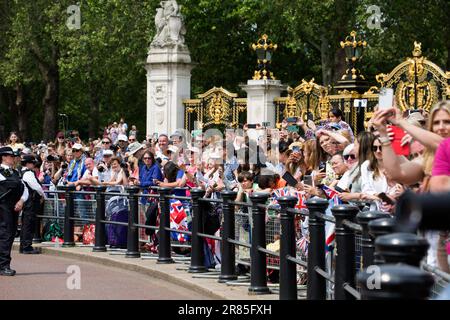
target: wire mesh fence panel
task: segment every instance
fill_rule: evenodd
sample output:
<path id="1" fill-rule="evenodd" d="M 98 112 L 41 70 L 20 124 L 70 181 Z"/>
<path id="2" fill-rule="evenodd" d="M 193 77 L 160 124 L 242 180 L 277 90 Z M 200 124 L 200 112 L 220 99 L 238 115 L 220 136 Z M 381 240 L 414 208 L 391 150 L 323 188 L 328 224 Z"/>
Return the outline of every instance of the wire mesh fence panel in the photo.
<path id="1" fill-rule="evenodd" d="M 362 260 L 362 237 L 361 233 L 356 233 L 355 236 L 355 265 L 356 273 L 357 273 L 361 270 L 362 270 L 363 265 Z"/>
<path id="2" fill-rule="evenodd" d="M 239 209 L 235 214 L 235 240 L 246 243 L 251 244 L 251 231 L 252 219 L 251 214 L 249 214 L 246 209 Z M 242 246 L 235 246 L 235 252 L 236 260 L 250 262 L 250 248 Z"/>
<path id="3" fill-rule="evenodd" d="M 296 216 L 295 220 L 296 242 L 296 258 L 305 262 L 307 262 L 307 256 L 308 252 L 309 240 L 307 231 L 308 225 L 308 217 L 302 219 L 300 216 Z M 306 284 L 307 280 L 307 268 L 301 265 L 297 265 L 297 283 L 301 285 Z"/>
<path id="4" fill-rule="evenodd" d="M 138 224 L 144 225 L 147 219 L 146 218 L 146 213 L 150 207 L 150 203 L 145 204 L 139 203 L 138 210 Z M 139 242 L 142 243 L 147 243 L 151 240 L 150 239 L 149 235 L 146 234 L 149 233 L 150 229 L 139 228 Z"/>
<path id="5" fill-rule="evenodd" d="M 438 297 L 442 292 L 445 289 L 450 285 L 450 282 L 444 279 L 438 275 L 432 273 L 433 277 L 434 277 L 435 281 L 431 289 L 431 292 L 430 299 L 434 299 Z"/>
<path id="6" fill-rule="evenodd" d="M 65 214 L 65 205 L 66 203 L 64 199 L 53 198 L 49 198 L 44 201 L 43 211 L 43 215 L 46 216 L 50 216 L 59 217 L 63 218 Z M 64 226 L 64 220 L 60 219 L 56 219 L 44 218 L 42 220 L 42 225 L 44 226 L 49 222 L 57 222 L 63 232 Z"/>
<path id="7" fill-rule="evenodd" d="M 336 278 L 335 277 L 336 254 L 336 250 L 337 249 L 332 246 L 330 246 L 326 253 L 326 271 L 331 278 L 332 279 Z M 330 282 L 331 281 L 326 281 L 326 295 L 327 300 L 334 300 L 334 291 L 335 287 L 334 283 Z"/>
<path id="8" fill-rule="evenodd" d="M 266 249 L 279 253 L 280 251 L 280 242 L 281 226 L 279 217 L 276 211 L 268 207 L 266 215 L 266 226 L 265 230 L 266 236 Z M 271 255 L 267 255 L 267 267 L 279 267 L 279 257 Z M 269 269 L 269 276 L 273 271 Z"/>
<path id="9" fill-rule="evenodd" d="M 86 197 L 86 198 L 79 199 L 81 198 L 76 198 L 73 200 L 74 204 L 74 218 L 85 219 L 95 219 L 96 211 L 96 207 L 97 207 L 95 199 Z M 90 222 L 86 220 L 78 220 L 74 221 L 74 227 L 80 227 L 85 225 L 86 224 L 91 224 L 94 222 Z"/>

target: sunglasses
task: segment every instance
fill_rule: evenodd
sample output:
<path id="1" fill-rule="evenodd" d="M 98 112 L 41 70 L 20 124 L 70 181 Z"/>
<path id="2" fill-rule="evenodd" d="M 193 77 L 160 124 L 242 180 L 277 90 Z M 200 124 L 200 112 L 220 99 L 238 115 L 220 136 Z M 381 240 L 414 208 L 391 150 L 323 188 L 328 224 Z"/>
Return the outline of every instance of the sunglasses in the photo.
<path id="1" fill-rule="evenodd" d="M 376 145 L 372 146 L 372 151 L 375 152 L 380 151 L 381 153 L 382 149 L 382 146 L 381 145 L 379 146 L 374 146 Z"/>
<path id="2" fill-rule="evenodd" d="M 134 139 L 130 139 L 127 141 L 132 142 L 137 141 Z"/>
<path id="3" fill-rule="evenodd" d="M 347 154 L 349 155 L 345 155 L 343 156 L 344 160 L 348 160 L 350 159 L 355 160 L 356 158 L 357 157 L 353 154 Z"/>
<path id="4" fill-rule="evenodd" d="M 143 157 L 143 160 L 151 160 L 151 158 L 149 157 Z"/>
<path id="5" fill-rule="evenodd" d="M 102 144 L 109 144 L 111 142 L 107 141 L 102 141 Z"/>
<path id="6" fill-rule="evenodd" d="M 72 152 L 81 152 L 81 150 L 73 149 L 72 148 Z"/>

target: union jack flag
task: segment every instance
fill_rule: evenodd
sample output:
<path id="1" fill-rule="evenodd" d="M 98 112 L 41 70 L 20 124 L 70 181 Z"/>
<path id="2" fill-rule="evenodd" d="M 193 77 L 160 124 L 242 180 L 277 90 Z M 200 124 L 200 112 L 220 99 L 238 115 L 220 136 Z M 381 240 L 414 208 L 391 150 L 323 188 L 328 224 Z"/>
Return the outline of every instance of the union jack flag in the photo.
<path id="1" fill-rule="evenodd" d="M 295 208 L 298 209 L 306 208 L 305 201 L 305 196 L 304 192 L 300 192 L 294 189 L 286 187 L 283 188 L 272 190 L 272 199 L 270 204 L 274 205 L 278 204 L 277 198 L 281 197 L 290 196 L 295 197 L 299 200 L 296 204 Z"/>
<path id="2" fill-rule="evenodd" d="M 341 199 L 338 196 L 340 193 L 334 189 L 323 184 L 322 189 L 325 193 L 327 197 L 330 201 L 330 205 L 335 206 L 333 205 L 338 205 L 343 203 Z"/>
<path id="3" fill-rule="evenodd" d="M 329 200 L 329 205 L 326 214 L 332 215 L 331 212 L 331 208 L 332 208 L 337 205 L 343 204 L 342 200 L 338 197 L 340 193 L 334 189 L 325 185 L 322 188 L 326 195 Z M 335 235 L 335 225 L 327 222 L 325 227 L 326 231 L 326 247 L 327 251 L 331 251 L 332 247 L 334 247 Z"/>
<path id="4" fill-rule="evenodd" d="M 185 209 L 181 201 L 172 199 L 170 201 L 170 228 L 179 230 L 184 231 L 189 231 L 188 227 L 187 214 Z M 182 243 L 190 240 L 189 235 L 182 233 L 175 232 L 171 231 L 171 238 Z"/>

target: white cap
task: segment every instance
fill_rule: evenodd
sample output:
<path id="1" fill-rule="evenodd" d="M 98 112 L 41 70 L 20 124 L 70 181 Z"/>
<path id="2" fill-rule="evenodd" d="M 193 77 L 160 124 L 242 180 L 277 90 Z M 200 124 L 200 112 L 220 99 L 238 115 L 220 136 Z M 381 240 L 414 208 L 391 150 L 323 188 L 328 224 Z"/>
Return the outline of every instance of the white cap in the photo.
<path id="1" fill-rule="evenodd" d="M 197 147 L 193 146 L 189 146 L 188 150 L 194 152 L 199 153 L 200 151 L 201 150 Z"/>
<path id="2" fill-rule="evenodd" d="M 77 143 L 75 143 L 72 147 L 72 149 L 78 150 L 82 150 L 83 148 L 83 146 L 81 144 Z"/>
<path id="3" fill-rule="evenodd" d="M 168 150 L 174 153 L 178 152 L 178 147 L 173 145 L 169 145 Z"/>
<path id="4" fill-rule="evenodd" d="M 354 148 L 354 144 L 352 144 L 348 145 L 345 149 L 344 148 L 343 155 L 349 155 L 353 149 Z"/>
<path id="5" fill-rule="evenodd" d="M 126 141 L 124 142 L 128 141 L 128 140 L 127 136 L 123 134 L 119 134 L 118 137 L 117 141 Z"/>
<path id="6" fill-rule="evenodd" d="M 111 155 L 112 156 L 113 155 L 113 151 L 109 149 L 103 151 L 103 156 L 107 155 Z"/>

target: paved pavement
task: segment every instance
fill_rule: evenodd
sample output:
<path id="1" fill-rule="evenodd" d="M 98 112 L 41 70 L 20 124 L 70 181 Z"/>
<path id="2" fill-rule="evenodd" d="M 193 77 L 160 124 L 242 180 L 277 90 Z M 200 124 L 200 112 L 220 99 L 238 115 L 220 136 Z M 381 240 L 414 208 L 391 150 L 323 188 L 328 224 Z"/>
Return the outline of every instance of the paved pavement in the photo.
<path id="1" fill-rule="evenodd" d="M 78 259 L 43 254 L 39 255 L 23 255 L 14 250 L 13 255 L 12 267 L 18 272 L 15 277 L 0 277 L 0 300 L 23 299 L 90 300 L 108 300 L 113 299 L 126 300 L 130 299 L 137 300 L 151 300 L 155 299 L 170 300 L 209 299 L 205 294 L 201 294 L 175 284 L 156 278 L 135 272 L 107 266 L 100 264 L 82 261 Z M 68 289 L 67 282 L 71 288 L 77 287 L 73 272 L 67 274 L 68 266 L 77 265 L 80 269 L 80 289 Z"/>
<path id="2" fill-rule="evenodd" d="M 155 257 L 143 256 L 139 258 L 126 258 L 123 251 L 93 252 L 92 247 L 79 245 L 70 248 L 64 247 L 55 247 L 55 243 L 45 243 L 33 245 L 42 249 L 43 255 L 18 255 L 18 243 L 14 243 L 14 247 L 12 267 L 19 273 L 13 278 L 0 277 L 0 299 L 12 298 L 17 299 L 35 299 L 41 297 L 47 299 L 172 299 L 196 299 L 237 300 L 278 300 L 277 285 L 268 285 L 274 292 L 263 295 L 250 295 L 248 290 L 249 282 L 249 277 L 241 277 L 234 283 L 218 283 L 218 271 L 205 274 L 194 274 L 187 272 L 190 262 L 176 257 L 176 263 L 170 264 L 158 264 Z M 67 290 L 66 285 L 67 278 L 71 275 L 66 273 L 68 266 L 73 264 L 80 266 L 82 279 L 81 284 L 83 293 L 78 290 Z M 299 299 L 304 299 L 306 293 L 305 288 L 299 288 Z"/>

